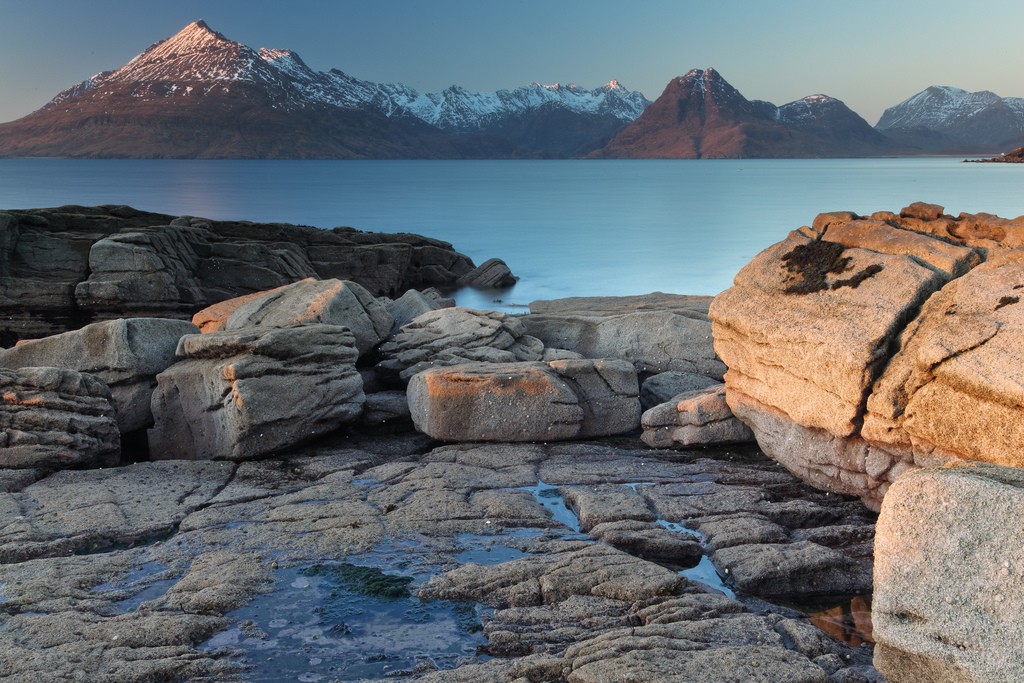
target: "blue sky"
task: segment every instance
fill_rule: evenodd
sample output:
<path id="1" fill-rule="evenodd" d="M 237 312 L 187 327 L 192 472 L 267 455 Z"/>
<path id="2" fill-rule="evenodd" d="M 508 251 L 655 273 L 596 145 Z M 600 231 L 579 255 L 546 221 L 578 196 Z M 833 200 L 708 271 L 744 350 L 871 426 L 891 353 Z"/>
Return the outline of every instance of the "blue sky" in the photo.
<path id="1" fill-rule="evenodd" d="M 112 0 L 0 0 L 0 121 L 12 120 L 39 108 L 60 90 L 103 70 L 118 67 L 152 43 L 167 37 L 199 17 L 229 38 L 253 46 L 295 49 L 314 70 L 337 68 L 362 79 L 405 83 L 421 91 L 436 91 L 456 83 L 476 92 L 514 87 L 535 81 L 596 87 L 613 78 L 655 100 L 669 80 L 695 67 L 714 67 L 747 97 L 785 103 L 816 92 L 838 97 L 873 124 L 886 108 L 933 84 L 992 91 L 1004 96 L 1024 96 L 1024 43 L 1017 34 L 1024 23 L 1024 4 L 1017 0 L 977 0 L 972 3 L 937 0 L 861 0 L 693 1 L 685 0 L 448 0 L 196 1 L 156 2 Z"/>

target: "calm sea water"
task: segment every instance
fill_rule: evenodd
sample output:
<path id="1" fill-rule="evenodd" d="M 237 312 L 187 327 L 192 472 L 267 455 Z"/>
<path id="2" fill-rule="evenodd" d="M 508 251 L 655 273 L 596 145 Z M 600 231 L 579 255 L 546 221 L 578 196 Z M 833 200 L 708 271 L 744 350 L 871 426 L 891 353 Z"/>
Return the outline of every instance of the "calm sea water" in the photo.
<path id="1" fill-rule="evenodd" d="M 960 159 L 920 159 L 656 161 L 239 161 L 0 159 L 0 208 L 28 208 L 75 204 L 127 204 L 147 210 L 212 218 L 286 222 L 323 227 L 347 225 L 366 230 L 419 233 L 448 241 L 479 263 L 492 256 L 502 257 L 523 280 L 510 291 L 498 295 L 460 294 L 460 303 L 487 307 L 499 295 L 505 307 L 543 298 L 588 295 L 626 295 L 660 291 L 691 294 L 716 294 L 729 286 L 735 272 L 755 254 L 824 211 L 851 210 L 860 213 L 897 209 L 918 200 L 941 204 L 951 213 L 984 211 L 1010 217 L 1024 214 L 1024 166 L 964 164 Z"/>

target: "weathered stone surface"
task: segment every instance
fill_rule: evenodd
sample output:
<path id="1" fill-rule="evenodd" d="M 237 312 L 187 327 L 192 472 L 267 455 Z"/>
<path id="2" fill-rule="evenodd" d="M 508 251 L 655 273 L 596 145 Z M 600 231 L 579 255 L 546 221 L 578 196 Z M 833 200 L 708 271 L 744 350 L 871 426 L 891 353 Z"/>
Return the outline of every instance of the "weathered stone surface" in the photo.
<path id="1" fill-rule="evenodd" d="M 68 207 L 0 212 L 0 261 L 9 266 L 0 277 L 0 345 L 9 346 L 19 339 L 53 335 L 99 320 L 121 317 L 190 317 L 199 309 L 235 296 L 263 291 L 309 277 L 355 281 L 375 295 L 396 296 L 408 289 L 451 284 L 474 268 L 472 262 L 444 242 L 409 234 L 364 233 L 347 227 L 328 230 L 287 225 L 218 221 L 141 212 L 126 206 Z"/>
<path id="2" fill-rule="evenodd" d="M 229 331 L 257 327 L 288 327 L 317 323 L 347 327 L 352 333 L 361 356 L 375 347 L 390 331 L 394 321 L 383 306 L 362 286 L 352 282 L 308 279 L 261 293 L 242 297 L 234 307 L 235 299 L 217 304 L 219 311 L 203 310 L 194 316 L 209 327 Z M 215 322 L 211 319 L 216 312 L 227 315 L 220 323 Z"/>
<path id="3" fill-rule="evenodd" d="M 1018 469 L 983 464 L 943 469 L 924 469 L 905 475 L 892 485 L 883 503 L 876 540 L 875 588 L 872 617 L 876 636 L 875 664 L 888 678 L 901 683 L 1018 681 L 1024 678 L 1024 651 L 1018 646 L 1024 636 L 1024 585 L 1021 580 L 1024 569 L 1021 541 L 1024 537 L 1024 477 Z"/>
<path id="4" fill-rule="evenodd" d="M 1012 252 L 1006 256 L 994 258 L 944 288 L 927 302 L 916 321 L 903 333 L 900 351 L 895 355 L 867 402 L 868 412 L 862 432 L 865 440 L 897 453 L 919 452 L 939 454 L 1020 467 L 1024 465 L 1020 446 L 1024 441 L 1024 307 L 1019 303 L 1024 286 L 1024 253 Z"/>
<path id="5" fill-rule="evenodd" d="M 738 443 L 753 441 L 754 437 L 749 428 L 734 416 L 726 401 L 726 392 L 724 383 L 709 388 L 680 394 L 669 401 L 644 412 L 641 418 L 641 424 L 644 430 L 641 438 L 648 445 L 655 448 L 685 447 L 695 445 Z"/>
<path id="6" fill-rule="evenodd" d="M 120 439 L 109 389 L 102 382 L 87 374 L 50 367 L 32 367 L 20 369 L 0 368 L 0 468 L 38 468 L 51 469 L 64 467 L 106 465 L 115 464 L 120 457 Z"/>
<path id="7" fill-rule="evenodd" d="M 451 441 L 547 441 L 618 434 L 633 430 L 638 426 L 640 411 L 636 374 L 629 362 L 609 360 L 561 360 L 548 363 L 471 363 L 427 370 L 413 376 L 407 391 L 412 418 L 418 430 L 435 438 Z"/>
<path id="8" fill-rule="evenodd" d="M 1019 377 L 1019 339 L 1024 322 L 1018 310 L 1024 262 L 1020 252 L 1022 223 L 983 214 L 948 217 L 939 206 L 915 204 L 897 214 L 880 212 L 865 219 L 850 213 L 821 214 L 814 223 L 761 253 L 737 275 L 735 286 L 715 299 L 710 311 L 714 324 L 716 350 L 727 364 L 728 402 L 735 415 L 752 428 L 763 450 L 804 479 L 826 489 L 856 494 L 876 510 L 892 482 L 909 469 L 965 459 L 1022 465 L 1015 452 L 1024 435 L 1024 376 Z"/>
<path id="9" fill-rule="evenodd" d="M 372 393 L 367 393 L 365 397 L 364 410 L 360 418 L 362 423 L 374 425 L 403 420 L 407 421 L 411 419 L 411 414 L 405 391 L 395 390 Z"/>
<path id="10" fill-rule="evenodd" d="M 726 368 L 715 354 L 712 343 L 711 327 L 707 314 L 710 297 L 683 296 L 655 293 L 650 295 L 631 297 L 570 298 L 551 301 L 535 301 L 530 304 L 531 315 L 523 317 L 528 333 L 542 340 L 545 346 L 575 351 L 587 358 L 617 358 L 631 361 L 639 373 L 659 373 L 671 370 L 692 372 L 720 380 Z"/>
<path id="11" fill-rule="evenodd" d="M 432 367 L 443 367 L 469 362 L 507 363 L 518 361 L 538 361 L 543 353 L 543 344 L 537 339 L 526 334 L 525 327 L 520 319 L 500 313 L 456 307 L 430 311 L 419 316 L 403 327 L 393 339 L 380 346 L 380 350 L 385 359 L 376 366 L 379 373 L 407 381 L 417 373 Z"/>
<path id="12" fill-rule="evenodd" d="M 109 387 L 119 427 L 122 432 L 137 430 L 151 424 L 150 399 L 156 383 L 155 376 L 169 367 L 175 360 L 175 351 L 181 337 L 197 332 L 197 328 L 186 321 L 169 319 L 133 318 L 94 323 L 78 330 L 22 343 L 10 349 L 0 350 L 0 367 L 12 368 L 37 367 L 55 367 L 87 373 L 100 379 Z"/>
<path id="13" fill-rule="evenodd" d="M 705 389 L 720 384 L 717 380 L 699 374 L 681 371 L 668 371 L 653 375 L 644 380 L 641 385 L 640 395 L 642 407 L 645 411 L 666 402 L 683 393 Z"/>
<path id="14" fill-rule="evenodd" d="M 0 496 L 0 601 L 5 622 L 0 630 L 0 667 L 12 681 L 107 680 L 282 680 L 361 667 L 367 678 L 389 678 L 400 667 L 417 680 L 438 682 L 620 680 L 868 680 L 870 649 L 837 643 L 792 610 L 745 605 L 644 557 L 661 552 L 667 565 L 701 541 L 646 520 L 656 517 L 754 544 L 754 516 L 762 513 L 783 530 L 768 542 L 827 540 L 844 553 L 845 528 L 868 517 L 861 506 L 803 487 L 775 464 L 751 453 L 718 453 L 720 459 L 626 447 L 625 440 L 552 445 L 462 444 L 430 449 L 429 440 L 417 435 L 363 437 L 354 431 L 291 449 L 289 458 L 242 462 L 159 462 L 114 469 L 63 472 L 34 483 L 29 476 Z M 398 640 L 411 634 L 428 647 L 445 627 L 443 621 L 415 622 L 437 603 L 409 602 L 409 619 L 389 631 L 387 642 L 365 641 L 353 650 L 341 632 L 379 626 L 377 611 L 359 613 L 360 600 L 345 583 L 315 585 L 316 577 L 346 566 L 377 569 L 402 581 L 414 575 L 481 603 L 522 599 L 523 606 L 499 608 L 481 624 L 488 659 L 471 655 L 479 636 L 462 633 L 464 656 L 449 670 L 412 670 L 425 651 L 403 660 Z M 555 485 L 588 521 L 617 519 L 578 535 L 551 515 L 550 498 L 535 493 L 539 480 Z M 308 610 L 294 604 L 295 597 L 319 591 L 324 599 Z M 475 623 L 471 608 L 458 617 Z"/>
<path id="15" fill-rule="evenodd" d="M 390 333 L 395 333 L 402 327 L 424 313 L 442 308 L 452 307 L 455 303 L 449 299 L 445 299 L 436 294 L 436 289 L 434 296 L 414 289 L 410 289 L 397 299 L 388 301 L 384 303 L 385 308 L 395 321 Z"/>
<path id="16" fill-rule="evenodd" d="M 357 356 L 354 338 L 346 327 L 318 324 L 286 328 L 252 328 L 183 337 L 177 354 L 182 360 L 157 377 L 158 385 L 151 402 L 156 425 L 149 431 L 150 452 L 153 458 L 220 459 L 242 460 L 265 455 L 332 430 L 358 417 L 363 407 L 362 379 L 353 367 Z"/>

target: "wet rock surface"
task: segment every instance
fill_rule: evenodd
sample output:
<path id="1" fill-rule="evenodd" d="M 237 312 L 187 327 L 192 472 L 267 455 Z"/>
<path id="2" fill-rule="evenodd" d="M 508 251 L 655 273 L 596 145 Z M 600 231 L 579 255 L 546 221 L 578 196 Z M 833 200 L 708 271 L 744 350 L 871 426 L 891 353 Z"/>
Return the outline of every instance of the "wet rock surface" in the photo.
<path id="1" fill-rule="evenodd" d="M 247 462 L 162 462 L 5 479 L 0 503 L 0 664 L 13 682 L 79 679 L 129 681 L 302 680 L 547 681 L 821 681 L 872 680 L 871 647 L 832 639 L 803 613 L 760 600 L 784 592 L 791 601 L 871 588 L 848 578 L 869 575 L 873 517 L 856 501 L 812 490 L 754 451 L 650 451 L 631 438 L 552 445 L 466 444 L 439 446 L 420 434 L 343 432 L 279 458 Z M 817 577 L 779 590 L 779 557 L 791 574 Z M 763 561 L 737 564 L 729 554 L 739 548 Z"/>

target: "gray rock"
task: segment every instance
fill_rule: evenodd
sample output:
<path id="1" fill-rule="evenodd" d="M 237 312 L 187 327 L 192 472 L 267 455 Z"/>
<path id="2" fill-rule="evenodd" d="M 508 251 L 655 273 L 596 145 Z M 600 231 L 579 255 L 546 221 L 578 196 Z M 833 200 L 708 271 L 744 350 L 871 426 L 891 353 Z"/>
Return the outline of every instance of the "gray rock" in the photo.
<path id="1" fill-rule="evenodd" d="M 714 353 L 711 332 L 711 323 L 707 316 L 710 297 L 687 297 L 657 293 L 640 297 L 575 298 L 550 301 L 537 301 L 530 304 L 531 315 L 523 317 L 528 333 L 540 339 L 546 346 L 578 352 L 587 358 L 617 358 L 632 361 L 638 373 L 658 373 L 675 370 L 701 374 L 720 381 L 726 368 Z"/>
<path id="2" fill-rule="evenodd" d="M 622 361 L 563 360 L 546 363 L 470 363 L 427 370 L 413 376 L 407 391 L 412 418 L 418 430 L 435 438 L 451 441 L 548 441 L 625 433 L 635 429 L 639 422 L 638 389 L 635 372 L 630 364 Z"/>
<path id="3" fill-rule="evenodd" d="M 219 459 L 243 460 L 269 454 L 332 430 L 360 416 L 364 400 L 361 377 L 353 366 L 357 356 L 354 337 L 346 327 L 319 324 L 285 328 L 253 328 L 183 337 L 177 354 L 184 359 L 157 377 L 158 383 L 152 402 L 155 425 L 148 433 L 152 458 Z"/>
<path id="4" fill-rule="evenodd" d="M 486 261 L 476 268 L 458 279 L 457 284 L 461 286 L 468 286 L 476 288 L 501 288 L 510 287 L 516 283 L 519 278 L 513 275 L 506 263 L 498 258 L 493 258 Z"/>
<path id="5" fill-rule="evenodd" d="M 696 445 L 723 444 L 752 442 L 755 437 L 748 427 L 734 416 L 726 401 L 725 385 L 720 383 L 706 389 L 684 393 L 643 413 L 641 421 L 644 430 L 641 438 L 648 445 L 654 448 L 686 447 Z"/>
<path id="6" fill-rule="evenodd" d="M 681 371 L 669 371 L 652 375 L 641 383 L 640 397 L 643 410 L 648 410 L 657 405 L 668 402 L 680 394 L 704 389 L 721 384 L 718 380 L 699 374 Z"/>
<path id="7" fill-rule="evenodd" d="M 359 354 L 363 355 L 378 345 L 391 330 L 394 321 L 381 303 L 359 284 L 337 280 L 318 280 L 307 279 L 266 292 L 261 296 L 247 296 L 224 320 L 221 329 L 228 331 L 257 327 L 288 327 L 316 323 L 347 327 L 353 334 Z M 225 301 L 222 306 L 231 304 Z"/>
<path id="8" fill-rule="evenodd" d="M 394 321 L 391 333 L 395 333 L 400 328 L 424 313 L 442 308 L 449 307 L 454 304 L 443 305 L 444 302 L 435 297 L 428 296 L 416 290 L 410 289 L 399 298 L 384 304 L 387 311 L 392 317 Z"/>
<path id="9" fill-rule="evenodd" d="M 110 389 L 120 431 L 126 432 L 140 429 L 152 423 L 150 400 L 156 384 L 155 376 L 175 362 L 175 351 L 181 337 L 199 331 L 193 324 L 181 320 L 146 318 L 131 318 L 95 323 L 74 331 L 22 343 L 10 349 L 0 351 L 0 367 L 15 368 L 38 366 L 58 367 L 91 374 L 104 382 Z"/>
<path id="10" fill-rule="evenodd" d="M 411 419 L 411 414 L 405 391 L 393 390 L 366 394 L 365 399 L 364 410 L 359 420 L 365 424 L 378 425 L 401 420 L 407 421 Z"/>
<path id="11" fill-rule="evenodd" d="M 87 374 L 50 367 L 33 367 L 18 369 L 0 368 L 0 468 L 39 468 L 48 469 L 115 464 L 120 456 L 120 439 L 109 389 L 99 380 Z"/>
<path id="12" fill-rule="evenodd" d="M 520 319 L 500 313 L 456 307 L 430 311 L 419 316 L 403 327 L 393 339 L 381 345 L 380 350 L 384 358 L 376 367 L 381 374 L 407 381 L 415 374 L 432 367 L 442 367 L 469 362 L 507 363 L 518 361 L 538 361 L 543 355 L 543 345 L 539 340 L 526 334 L 525 327 Z"/>
<path id="13" fill-rule="evenodd" d="M 1024 636 L 1024 586 L 1020 578 L 1024 570 L 1024 553 L 1020 552 L 1024 529 L 1020 512 L 1024 503 L 1024 476 L 1019 469 L 981 464 L 941 469 L 925 469 L 905 474 L 891 486 L 883 502 L 876 540 L 875 589 L 871 613 L 876 641 L 875 666 L 891 680 L 909 683 L 929 681 L 1010 682 L 1024 679 L 1024 651 L 1018 646 Z"/>
<path id="14" fill-rule="evenodd" d="M 8 346 L 18 339 L 42 337 L 78 328 L 92 321 L 121 317 L 169 317 L 187 319 L 199 309 L 236 296 L 266 290 L 308 278 L 349 280 L 359 283 L 375 295 L 396 296 L 408 289 L 450 285 L 473 268 L 471 261 L 444 242 L 410 234 L 367 233 L 350 228 L 322 229 L 289 225 L 207 220 L 143 212 L 124 206 L 69 207 L 0 212 L 0 261 L 9 266 L 0 275 L 0 345 Z"/>

